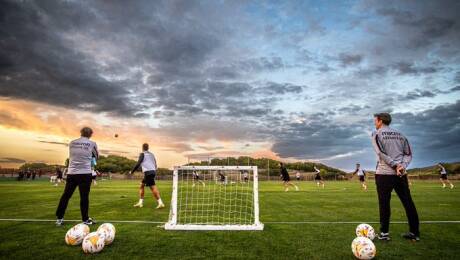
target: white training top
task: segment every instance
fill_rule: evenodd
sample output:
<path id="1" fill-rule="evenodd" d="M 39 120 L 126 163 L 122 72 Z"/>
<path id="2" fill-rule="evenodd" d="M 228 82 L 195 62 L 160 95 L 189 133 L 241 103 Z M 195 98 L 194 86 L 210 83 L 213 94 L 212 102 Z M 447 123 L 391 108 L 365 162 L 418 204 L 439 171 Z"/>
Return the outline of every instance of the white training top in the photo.
<path id="1" fill-rule="evenodd" d="M 314 167 L 314 170 L 317 172 L 315 173 L 320 173 L 320 170 L 318 168 Z"/>
<path id="2" fill-rule="evenodd" d="M 357 171 L 357 175 L 360 176 L 365 176 L 364 172 L 360 167 Z"/>
<path id="3" fill-rule="evenodd" d="M 91 174 L 92 170 L 91 163 L 92 157 L 98 158 L 97 144 L 85 137 L 81 137 L 70 142 L 69 147 L 69 163 L 68 170 L 67 174 L 71 175 L 74 174 Z"/>
<path id="4" fill-rule="evenodd" d="M 441 172 L 439 173 L 443 174 L 447 174 L 447 173 L 444 167 L 442 166 L 438 166 L 441 168 Z"/>
<path id="5" fill-rule="evenodd" d="M 143 172 L 152 171 L 157 171 L 157 165 L 156 160 L 154 154 L 148 151 L 145 151 L 143 152 L 144 156 L 143 160 L 141 164 L 142 170 Z"/>

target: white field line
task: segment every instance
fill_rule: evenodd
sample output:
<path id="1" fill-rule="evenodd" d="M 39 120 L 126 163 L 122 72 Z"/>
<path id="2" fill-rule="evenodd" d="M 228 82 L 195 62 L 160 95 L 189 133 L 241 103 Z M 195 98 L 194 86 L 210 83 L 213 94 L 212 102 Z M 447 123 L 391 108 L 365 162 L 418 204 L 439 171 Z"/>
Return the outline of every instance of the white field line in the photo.
<path id="1" fill-rule="evenodd" d="M 371 221 L 310 221 L 285 221 L 287 222 L 267 221 L 268 222 L 261 221 L 265 224 L 326 224 L 359 224 L 363 223 L 374 224 L 379 224 L 379 222 Z M 166 222 L 156 221 L 129 220 L 98 220 L 99 223 L 109 222 L 112 223 L 121 223 L 144 224 L 163 224 Z M 0 221 L 21 222 L 54 222 L 57 220 L 51 219 L 27 219 L 5 218 L 0 218 Z M 460 220 L 444 221 L 438 220 L 433 221 L 420 221 L 420 223 L 425 224 L 460 224 Z M 391 224 L 407 224 L 407 221 L 391 221 Z M 65 222 L 83 222 L 80 220 L 65 220 Z"/>

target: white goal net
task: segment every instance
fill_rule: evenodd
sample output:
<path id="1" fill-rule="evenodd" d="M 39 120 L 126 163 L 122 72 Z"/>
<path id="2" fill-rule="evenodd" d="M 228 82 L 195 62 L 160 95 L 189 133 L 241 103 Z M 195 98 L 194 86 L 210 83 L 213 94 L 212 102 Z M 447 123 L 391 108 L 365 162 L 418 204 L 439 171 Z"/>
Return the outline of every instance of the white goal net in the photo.
<path id="1" fill-rule="evenodd" d="M 259 220 L 259 207 L 257 166 L 178 166 L 174 168 L 173 179 L 173 186 L 170 215 L 169 220 L 165 225 L 165 229 L 170 230 L 263 230 L 263 225 Z"/>

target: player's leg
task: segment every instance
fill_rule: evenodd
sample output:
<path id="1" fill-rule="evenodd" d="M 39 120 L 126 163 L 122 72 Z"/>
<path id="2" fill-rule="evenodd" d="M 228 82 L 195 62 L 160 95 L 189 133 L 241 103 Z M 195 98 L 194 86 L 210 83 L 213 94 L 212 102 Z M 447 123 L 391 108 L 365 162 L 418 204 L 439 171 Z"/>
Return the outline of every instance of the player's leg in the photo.
<path id="1" fill-rule="evenodd" d="M 450 179 L 449 181 L 446 174 L 444 180 L 447 184 L 449 184 L 451 189 L 455 188 L 454 187 L 454 186 L 450 181 Z"/>
<path id="2" fill-rule="evenodd" d="M 141 182 L 139 188 L 139 199 L 138 203 L 135 204 L 134 207 L 138 207 L 142 208 L 143 206 L 144 199 L 144 195 L 145 191 L 144 193 L 145 181 L 145 177 Z"/>
<path id="3" fill-rule="evenodd" d="M 199 180 L 199 181 L 203 186 L 204 188 L 205 186 L 205 182 L 203 180 Z"/>
<path id="4" fill-rule="evenodd" d="M 63 218 L 69 201 L 71 197 L 77 186 L 77 183 L 74 175 L 69 175 L 68 180 L 69 180 L 66 184 L 64 191 L 60 199 L 56 212 L 57 222 L 56 220 L 56 225 L 60 225 L 59 226 L 63 224 Z"/>
<path id="5" fill-rule="evenodd" d="M 297 185 L 289 181 L 288 180 L 288 184 L 294 187 L 296 191 L 299 191 L 299 189 Z"/>
<path id="6" fill-rule="evenodd" d="M 396 192 L 402 203 L 406 212 L 406 215 L 408 219 L 410 229 L 409 233 L 402 235 L 406 238 L 418 241 L 420 236 L 419 229 L 419 219 L 417 211 L 414 203 L 411 196 L 410 191 L 408 184 L 407 176 L 405 176 L 396 179 L 395 188 L 394 186 Z"/>
<path id="7" fill-rule="evenodd" d="M 80 178 L 78 186 L 79 187 L 80 199 L 80 205 L 81 215 L 82 219 L 85 224 L 90 225 L 95 224 L 95 222 L 88 216 L 89 206 L 89 197 L 90 189 L 92 182 L 92 178 L 91 174 L 83 174 L 77 177 L 79 177 Z"/>
<path id="8" fill-rule="evenodd" d="M 156 209 L 164 208 L 165 206 L 161 198 L 160 193 L 156 185 L 154 184 L 150 186 L 149 185 L 150 191 L 151 189 L 153 195 L 157 201 L 158 203 L 158 207 L 157 205 Z"/>
<path id="9" fill-rule="evenodd" d="M 393 188 L 392 177 L 395 176 L 385 175 L 375 175 L 375 180 L 377 188 L 378 197 L 379 205 L 380 229 L 380 234 L 378 235 L 378 239 L 383 240 L 390 240 L 389 231 L 389 224 L 391 212 L 390 204 L 391 198 L 391 193 Z"/>

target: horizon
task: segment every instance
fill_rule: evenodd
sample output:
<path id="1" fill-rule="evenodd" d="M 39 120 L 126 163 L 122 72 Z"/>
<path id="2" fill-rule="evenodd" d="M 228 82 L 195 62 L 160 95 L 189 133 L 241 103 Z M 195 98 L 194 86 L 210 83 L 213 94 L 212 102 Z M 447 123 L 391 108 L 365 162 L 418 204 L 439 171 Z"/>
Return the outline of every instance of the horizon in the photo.
<path id="1" fill-rule="evenodd" d="M 120 3 L 92 2 L 25 2 L 5 1 L 0 4 L 0 31 L 3 36 L 0 44 L 0 167 L 17 167 L 26 162 L 63 163 L 68 156 L 68 142 L 79 137 L 80 127 L 93 127 L 95 140 L 102 155 L 119 155 L 136 160 L 143 142 L 149 143 L 162 168 L 187 163 L 188 158 L 204 156 L 217 157 L 247 156 L 280 160 L 317 162 L 346 171 L 352 170 L 358 162 L 366 169 L 375 169 L 376 158 L 370 140 L 374 113 L 391 112 L 393 119 L 392 127 L 402 131 L 411 143 L 414 157 L 410 168 L 427 167 L 439 162 L 458 162 L 460 158 L 460 14 L 460 2 L 454 1 L 362 1 L 306 1 L 267 2 L 211 1 L 137 1 L 128 6 Z"/>

